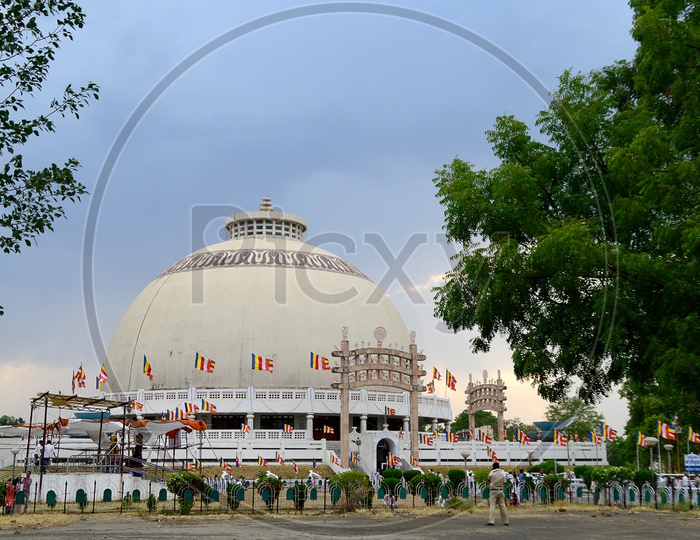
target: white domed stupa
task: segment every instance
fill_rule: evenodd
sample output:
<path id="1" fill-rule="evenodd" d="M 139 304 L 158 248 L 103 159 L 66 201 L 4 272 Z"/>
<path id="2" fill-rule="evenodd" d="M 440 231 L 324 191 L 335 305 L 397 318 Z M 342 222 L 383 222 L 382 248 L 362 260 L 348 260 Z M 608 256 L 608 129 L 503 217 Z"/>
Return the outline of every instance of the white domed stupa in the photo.
<path id="1" fill-rule="evenodd" d="M 197 406 L 197 418 L 207 421 L 209 440 L 236 443 L 237 457 L 247 458 L 242 440 L 272 440 L 278 449 L 280 440 L 305 442 L 338 440 L 340 425 L 339 391 L 331 387 L 339 378 L 330 368 L 338 362 L 331 357 L 341 341 L 341 330 L 347 327 L 350 341 L 408 350 L 412 338 L 396 308 L 366 275 L 342 258 L 303 241 L 307 226 L 304 218 L 274 209 L 269 198 L 264 198 L 258 211 L 235 213 L 225 221 L 230 240 L 203 248 L 173 264 L 146 287 L 127 310 L 110 343 L 106 367 L 110 377 L 103 394 L 111 399 L 132 399 L 144 407 L 138 413 L 146 418 L 159 418 L 167 412 Z M 385 430 L 408 432 L 409 393 L 383 386 L 351 392 L 350 426 L 360 433 Z M 419 399 L 420 423 L 450 423 L 452 416 L 449 400 L 431 395 Z M 147 358 L 151 377 L 143 370 Z M 314 354 L 320 356 L 315 370 Z"/>

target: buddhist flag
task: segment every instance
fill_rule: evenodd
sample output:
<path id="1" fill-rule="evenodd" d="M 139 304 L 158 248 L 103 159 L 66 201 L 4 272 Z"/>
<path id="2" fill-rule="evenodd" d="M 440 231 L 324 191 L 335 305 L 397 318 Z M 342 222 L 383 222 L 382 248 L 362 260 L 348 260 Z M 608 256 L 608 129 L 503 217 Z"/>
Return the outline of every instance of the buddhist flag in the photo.
<path id="1" fill-rule="evenodd" d="M 416 458 L 412 456 L 411 459 L 411 465 L 415 467 L 417 467 L 419 463 L 417 459 Z"/>
<path id="2" fill-rule="evenodd" d="M 235 463 L 237 468 L 241 468 L 242 467 L 242 463 L 238 455 L 236 455 Z"/>
<path id="3" fill-rule="evenodd" d="M 295 474 L 298 474 L 299 472 L 299 468 L 295 461 L 293 459 L 292 464 Z"/>
<path id="4" fill-rule="evenodd" d="M 689 427 L 689 439 L 688 437 L 689 442 L 693 443 L 700 444 L 700 434 L 696 432 L 691 428 L 693 427 Z"/>
<path id="5" fill-rule="evenodd" d="M 269 359 L 258 355 L 252 354 L 252 370 L 267 371 L 272 374 L 274 370 L 274 363 L 273 359 Z"/>
<path id="6" fill-rule="evenodd" d="M 244 423 L 242 424 L 241 425 L 241 431 L 245 433 L 250 433 L 251 431 L 251 429 L 249 425 Z"/>
<path id="7" fill-rule="evenodd" d="M 457 380 L 452 374 L 449 370 L 446 370 L 446 386 L 451 389 L 455 391 L 456 391 L 456 386 Z"/>
<path id="8" fill-rule="evenodd" d="M 441 380 L 441 375 L 440 373 L 435 366 L 433 367 L 432 378 L 434 380 Z"/>
<path id="9" fill-rule="evenodd" d="M 357 453 L 353 452 L 352 454 L 351 452 L 351 462 L 353 463 L 357 463 L 358 461 L 358 457 Z"/>
<path id="10" fill-rule="evenodd" d="M 665 422 L 658 421 L 658 433 L 659 437 L 670 440 L 676 440 L 676 427 L 672 425 L 664 423 Z"/>
<path id="11" fill-rule="evenodd" d="M 419 444 L 424 444 L 428 446 L 434 446 L 434 439 L 430 436 L 426 434 L 421 433 L 420 435 L 419 433 Z"/>
<path id="12" fill-rule="evenodd" d="M 185 403 L 184 405 L 184 409 L 187 414 L 193 414 L 199 411 L 199 409 L 195 404 L 189 403 Z"/>
<path id="13" fill-rule="evenodd" d="M 78 388 L 84 388 L 85 386 L 86 375 L 82 365 L 82 362 L 78 370 L 75 375 L 75 379 L 78 383 Z"/>
<path id="14" fill-rule="evenodd" d="M 75 394 L 75 382 L 76 384 L 75 372 L 73 372 L 72 377 L 72 381 L 71 385 L 72 389 L 72 393 Z"/>
<path id="15" fill-rule="evenodd" d="M 449 432 L 451 433 L 447 433 L 447 441 L 450 442 L 458 442 L 459 440 L 459 438 L 457 434 L 455 433 Z"/>
<path id="16" fill-rule="evenodd" d="M 317 463 L 316 458 L 312 458 L 312 469 L 315 469 L 317 467 Z"/>
<path id="17" fill-rule="evenodd" d="M 326 425 L 324 425 L 323 428 L 323 433 L 326 434 L 334 434 L 334 428 Z"/>
<path id="18" fill-rule="evenodd" d="M 386 407 L 385 408 L 385 415 L 388 416 L 395 416 L 396 412 L 394 408 Z"/>
<path id="19" fill-rule="evenodd" d="M 568 440 L 561 431 L 555 430 L 554 438 L 555 440 L 555 444 L 559 445 L 560 446 L 567 446 L 568 442 Z"/>
<path id="20" fill-rule="evenodd" d="M 284 424 L 283 431 L 286 433 L 292 433 L 294 430 L 293 426 L 292 426 L 288 424 Z"/>
<path id="21" fill-rule="evenodd" d="M 143 404 L 140 403 L 134 399 L 131 399 L 131 408 L 134 410 L 138 411 L 142 411 L 143 409 Z"/>
<path id="22" fill-rule="evenodd" d="M 268 465 L 268 463 L 263 457 L 259 456 L 258 457 L 258 465 L 261 466 L 267 467 Z"/>
<path id="23" fill-rule="evenodd" d="M 276 452 L 276 454 L 275 458 L 277 463 L 281 465 L 285 465 L 285 461 L 279 452 Z"/>
<path id="24" fill-rule="evenodd" d="M 330 370 L 330 365 L 328 359 L 312 352 L 310 354 L 310 367 L 315 370 Z"/>
<path id="25" fill-rule="evenodd" d="M 148 376 L 149 380 L 153 380 L 152 367 L 146 356 L 147 355 L 144 355 L 143 368 L 143 372 Z"/>
<path id="26" fill-rule="evenodd" d="M 427 384 L 427 390 L 428 394 L 432 394 L 435 393 L 435 386 L 434 381 L 431 381 L 431 382 Z"/>
<path id="27" fill-rule="evenodd" d="M 182 468 L 186 470 L 196 470 L 197 468 L 194 464 L 186 460 L 182 460 L 181 462 L 182 464 Z"/>
<path id="28" fill-rule="evenodd" d="M 390 452 L 389 452 L 388 456 L 387 463 L 389 467 L 395 467 L 399 465 L 400 461 L 400 459 L 395 455 Z"/>
<path id="29" fill-rule="evenodd" d="M 232 470 L 232 468 L 230 464 L 225 461 L 223 457 L 219 459 L 219 462 L 220 466 L 230 473 Z"/>
<path id="30" fill-rule="evenodd" d="M 340 461 L 336 454 L 334 452 L 331 456 L 331 463 L 339 467 L 341 466 Z"/>
<path id="31" fill-rule="evenodd" d="M 98 379 L 100 383 L 106 383 L 108 379 L 108 375 L 105 368 L 104 364 L 102 364 L 101 368 L 99 376 L 98 374 Z"/>
<path id="32" fill-rule="evenodd" d="M 215 405 L 203 399 L 202 398 L 202 403 L 201 410 L 208 412 L 212 414 L 216 414 L 217 413 L 217 409 Z"/>
<path id="33" fill-rule="evenodd" d="M 598 445 L 602 444 L 602 439 L 600 435 L 599 434 L 592 431 L 589 431 L 589 437 L 590 441 Z"/>
<path id="34" fill-rule="evenodd" d="M 204 357 L 198 353 L 196 353 L 194 364 L 195 369 L 202 371 L 206 371 L 208 373 L 213 373 L 215 366 L 215 361 Z"/>
<path id="35" fill-rule="evenodd" d="M 645 448 L 647 447 L 646 437 L 645 436 L 641 431 L 637 431 L 637 445 L 641 446 Z"/>

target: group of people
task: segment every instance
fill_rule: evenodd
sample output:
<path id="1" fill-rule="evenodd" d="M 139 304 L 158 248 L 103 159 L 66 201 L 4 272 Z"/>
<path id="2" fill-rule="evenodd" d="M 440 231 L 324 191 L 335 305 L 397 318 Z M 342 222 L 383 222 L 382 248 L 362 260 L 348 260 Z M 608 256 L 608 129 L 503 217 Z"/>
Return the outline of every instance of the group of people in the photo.
<path id="1" fill-rule="evenodd" d="M 35 448 L 34 453 L 35 465 L 41 465 L 42 473 L 46 473 L 50 464 L 51 460 L 54 456 L 55 452 L 55 448 L 50 439 L 45 441 L 41 439 Z"/>
<path id="2" fill-rule="evenodd" d="M 32 483 L 31 472 L 28 470 L 24 477 L 11 479 L 6 485 L 6 488 L 4 504 L 4 513 L 10 515 L 16 513 L 27 512 L 29 502 Z M 16 504 L 17 496 L 19 492 L 23 492 L 24 503 L 23 507 L 16 508 Z"/>

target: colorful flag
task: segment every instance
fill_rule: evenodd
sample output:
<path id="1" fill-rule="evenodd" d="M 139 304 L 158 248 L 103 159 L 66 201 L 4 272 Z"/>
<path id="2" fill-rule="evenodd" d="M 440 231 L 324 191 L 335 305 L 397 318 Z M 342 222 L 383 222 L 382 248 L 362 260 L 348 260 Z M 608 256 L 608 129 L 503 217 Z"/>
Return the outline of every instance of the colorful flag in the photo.
<path id="1" fill-rule="evenodd" d="M 554 440 L 556 445 L 563 446 L 567 446 L 568 442 L 567 438 L 561 431 L 555 430 L 554 435 Z"/>
<path id="2" fill-rule="evenodd" d="M 395 467 L 399 465 L 400 464 L 400 460 L 397 456 L 390 452 L 389 452 L 387 461 L 387 465 L 390 467 Z"/>
<path id="3" fill-rule="evenodd" d="M 194 465 L 195 469 L 201 470 L 202 468 L 202 463 L 200 460 L 196 459 L 194 459 Z"/>
<path id="4" fill-rule="evenodd" d="M 251 431 L 250 425 L 243 423 L 241 425 L 241 431 L 245 433 L 250 433 Z"/>
<path id="5" fill-rule="evenodd" d="M 214 414 L 218 411 L 215 405 L 203 399 L 202 398 L 201 410 Z"/>
<path id="6" fill-rule="evenodd" d="M 450 432 L 446 434 L 447 436 L 447 441 L 450 442 L 458 442 L 459 440 L 458 434 Z"/>
<path id="7" fill-rule="evenodd" d="M 75 394 L 75 389 L 76 381 L 75 372 L 73 372 L 72 375 L 72 381 L 71 385 L 72 389 L 72 393 Z"/>
<path id="8" fill-rule="evenodd" d="M 672 425 L 664 423 L 665 422 L 658 421 L 658 436 L 665 439 L 672 440 L 676 440 L 676 427 Z"/>
<path id="9" fill-rule="evenodd" d="M 204 357 L 198 353 L 196 353 L 194 364 L 195 369 L 202 371 L 206 371 L 208 373 L 213 373 L 215 366 L 215 361 Z"/>
<path id="10" fill-rule="evenodd" d="M 195 404 L 189 403 L 185 403 L 184 405 L 184 409 L 187 414 L 193 414 L 199 411 L 199 409 Z"/>
<path id="11" fill-rule="evenodd" d="M 230 473 L 232 470 L 232 468 L 230 464 L 225 461 L 223 457 L 219 459 L 219 462 L 220 466 Z"/>
<path id="12" fill-rule="evenodd" d="M 236 455 L 235 463 L 237 468 L 241 468 L 242 467 L 242 463 L 238 455 Z"/>
<path id="13" fill-rule="evenodd" d="M 429 446 L 434 446 L 434 440 L 430 435 L 421 433 L 419 435 L 419 443 L 422 444 Z"/>
<path id="14" fill-rule="evenodd" d="M 267 461 L 262 457 L 260 456 L 258 456 L 258 465 L 261 466 L 267 467 L 268 465 Z"/>
<path id="15" fill-rule="evenodd" d="M 330 365 L 328 359 L 312 352 L 310 354 L 310 367 L 315 370 L 330 370 Z"/>
<path id="16" fill-rule="evenodd" d="M 456 388 L 457 380 L 452 374 L 449 370 L 446 370 L 446 386 L 452 390 L 456 391 Z"/>
<path id="17" fill-rule="evenodd" d="M 153 380 L 152 367 L 145 354 L 144 356 L 143 369 L 144 374 L 148 375 L 149 380 Z"/>
<path id="18" fill-rule="evenodd" d="M 352 452 L 351 455 L 351 462 L 353 463 L 357 463 L 358 461 L 358 454 L 354 452 Z"/>
<path id="19" fill-rule="evenodd" d="M 700 444 L 700 434 L 692 429 L 692 427 L 689 427 L 689 442 Z"/>
<path id="20" fill-rule="evenodd" d="M 487 449 L 487 452 L 488 456 L 493 460 L 491 461 L 497 462 L 498 460 L 498 458 L 495 451 L 494 451 L 492 447 L 489 446 Z"/>
<path id="21" fill-rule="evenodd" d="M 295 461 L 293 459 L 292 464 L 295 474 L 298 474 L 299 472 L 299 468 Z"/>
<path id="22" fill-rule="evenodd" d="M 396 412 L 394 408 L 386 407 L 385 408 L 385 415 L 388 416 L 395 416 Z"/>
<path id="23" fill-rule="evenodd" d="M 269 359 L 258 355 L 252 354 L 252 370 L 268 371 L 269 373 L 273 373 L 274 369 L 274 363 L 273 359 Z"/>
<path id="24" fill-rule="evenodd" d="M 317 462 L 315 458 L 312 458 L 312 469 L 315 469 L 317 466 Z"/>
<path id="25" fill-rule="evenodd" d="M 142 404 L 133 399 L 130 400 L 131 404 L 131 408 L 134 410 L 138 411 L 142 411 L 143 409 L 143 404 Z"/>
<path id="26" fill-rule="evenodd" d="M 403 436 L 403 430 L 404 429 L 400 428 L 397 434 L 399 438 L 402 438 Z"/>
<path id="27" fill-rule="evenodd" d="M 188 470 L 196 470 L 197 468 L 194 464 L 186 460 L 182 460 L 181 462 L 182 464 L 182 468 Z"/>
<path id="28" fill-rule="evenodd" d="M 285 433 L 292 433 L 294 429 L 293 426 L 292 426 L 288 424 L 284 424 L 284 425 L 283 429 Z"/>
<path id="29" fill-rule="evenodd" d="M 285 461 L 279 452 L 276 452 L 276 454 L 275 459 L 277 463 L 281 465 L 285 465 Z"/>
<path id="30" fill-rule="evenodd" d="M 589 438 L 590 442 L 592 442 L 598 445 L 602 444 L 602 439 L 600 435 L 599 434 L 592 431 L 589 431 Z"/>
<path id="31" fill-rule="evenodd" d="M 435 385 L 433 381 L 431 381 L 431 382 L 427 384 L 427 390 L 428 394 L 433 394 L 435 391 Z"/>
<path id="32" fill-rule="evenodd" d="M 641 431 L 637 431 L 637 445 L 641 446 L 645 448 L 647 447 L 646 437 L 645 436 Z"/>
<path id="33" fill-rule="evenodd" d="M 96 376 L 96 388 L 97 390 L 101 390 L 102 386 L 102 383 L 99 377 L 100 376 Z"/>
<path id="34" fill-rule="evenodd" d="M 340 460 L 339 459 L 335 453 L 334 452 L 331 456 L 331 463 L 339 467 L 341 466 Z"/>
<path id="35" fill-rule="evenodd" d="M 608 440 L 613 441 L 617 439 L 617 432 L 612 427 L 608 425 L 604 422 L 600 422 L 600 436 Z"/>
<path id="36" fill-rule="evenodd" d="M 86 375 L 81 362 L 81 364 L 78 370 L 75 375 L 75 378 L 78 383 L 78 387 L 80 388 L 84 388 L 85 386 Z"/>
<path id="37" fill-rule="evenodd" d="M 100 383 L 104 383 L 108 381 L 108 377 L 104 364 L 102 364 L 101 368 L 100 373 L 98 376 L 98 381 L 99 379 Z"/>
<path id="38" fill-rule="evenodd" d="M 412 456 L 411 459 L 411 465 L 415 467 L 417 467 L 419 463 L 417 459 L 416 458 Z"/>
<path id="39" fill-rule="evenodd" d="M 323 428 L 323 433 L 326 434 L 334 434 L 334 428 L 326 425 L 324 425 Z"/>
<path id="40" fill-rule="evenodd" d="M 441 380 L 441 375 L 440 373 L 434 365 L 433 369 L 432 378 L 434 380 Z"/>

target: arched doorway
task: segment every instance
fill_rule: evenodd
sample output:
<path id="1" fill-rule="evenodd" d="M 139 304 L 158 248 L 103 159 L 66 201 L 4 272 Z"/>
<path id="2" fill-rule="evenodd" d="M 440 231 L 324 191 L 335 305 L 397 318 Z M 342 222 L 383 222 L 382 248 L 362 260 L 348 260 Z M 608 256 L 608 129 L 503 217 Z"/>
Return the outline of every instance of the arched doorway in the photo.
<path id="1" fill-rule="evenodd" d="M 396 445 L 394 441 L 388 438 L 384 438 L 378 441 L 376 449 L 376 470 L 382 470 L 386 467 L 389 453 L 396 454 Z"/>

